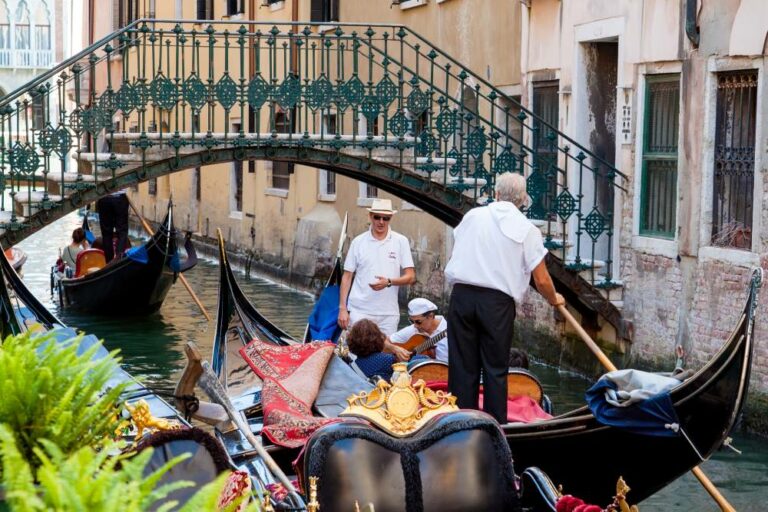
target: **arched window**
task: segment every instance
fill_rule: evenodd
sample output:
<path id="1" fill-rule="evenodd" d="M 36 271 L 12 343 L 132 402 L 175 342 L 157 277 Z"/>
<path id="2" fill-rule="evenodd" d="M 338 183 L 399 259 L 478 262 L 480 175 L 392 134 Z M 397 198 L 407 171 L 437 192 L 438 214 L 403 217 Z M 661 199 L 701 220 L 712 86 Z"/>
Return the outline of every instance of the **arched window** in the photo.
<path id="1" fill-rule="evenodd" d="M 31 38 L 30 15 L 27 3 L 23 1 L 18 4 L 16 13 L 15 36 L 15 48 L 18 50 L 27 50 L 31 48 Z M 22 62 L 26 65 L 30 64 L 27 62 Z"/>
<path id="2" fill-rule="evenodd" d="M 10 51 L 11 45 L 11 18 L 5 0 L 0 0 L 0 67 L 11 67 L 11 55 Z"/>
<path id="3" fill-rule="evenodd" d="M 33 18 L 34 30 L 34 49 L 39 50 L 52 50 L 51 29 L 51 15 L 45 2 L 40 2 L 34 10 Z"/>

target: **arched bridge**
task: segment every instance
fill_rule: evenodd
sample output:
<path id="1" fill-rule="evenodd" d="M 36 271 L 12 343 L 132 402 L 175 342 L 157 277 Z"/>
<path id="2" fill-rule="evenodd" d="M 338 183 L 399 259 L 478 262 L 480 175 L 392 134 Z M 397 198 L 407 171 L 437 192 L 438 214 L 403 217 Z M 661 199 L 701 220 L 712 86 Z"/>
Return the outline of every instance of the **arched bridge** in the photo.
<path id="1" fill-rule="evenodd" d="M 560 289 L 588 322 L 602 316 L 615 327 L 619 337 L 628 338 L 624 323 L 611 295 L 620 285 L 614 277 L 614 205 L 622 176 L 620 172 L 492 86 L 420 36 L 401 26 L 335 24 L 329 25 L 217 22 L 209 24 L 142 19 L 98 42 L 0 101 L 0 185 L 3 189 L 0 242 L 11 245 L 71 211 L 106 194 L 166 174 L 218 162 L 258 159 L 295 162 L 333 171 L 375 185 L 406 200 L 454 226 L 468 209 L 492 198 L 496 176 L 509 171 L 526 175 L 531 202 L 525 213 L 540 226 L 551 251 L 550 268 Z M 235 132 L 229 127 L 232 117 L 241 120 Z"/>

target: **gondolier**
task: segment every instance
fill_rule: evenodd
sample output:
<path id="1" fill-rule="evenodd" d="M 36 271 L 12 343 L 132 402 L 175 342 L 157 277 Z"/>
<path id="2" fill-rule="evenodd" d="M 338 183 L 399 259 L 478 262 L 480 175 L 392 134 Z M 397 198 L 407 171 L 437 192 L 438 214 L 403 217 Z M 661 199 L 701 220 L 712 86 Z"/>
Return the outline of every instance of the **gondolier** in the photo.
<path id="1" fill-rule="evenodd" d="M 445 270 L 447 281 L 453 285 L 447 317 L 448 325 L 448 344 L 451 357 L 449 368 L 449 389 L 457 398 L 457 405 L 462 408 L 478 408 L 480 377 L 482 369 L 484 392 L 483 409 L 502 423 L 506 422 L 507 396 L 506 379 L 516 311 L 515 304 L 522 301 L 527 291 L 532 273 L 538 290 L 552 306 L 564 304 L 564 298 L 556 292 L 544 260 L 547 253 L 539 230 L 519 210 L 528 199 L 525 180 L 522 175 L 511 173 L 498 177 L 496 185 L 496 201 L 487 206 L 475 208 L 466 214 L 454 232 L 455 242 L 452 256 Z"/>
<path id="2" fill-rule="evenodd" d="M 128 213 L 129 205 L 125 190 L 121 190 L 103 197 L 97 201 L 97 210 L 99 214 L 99 220 L 101 232 L 103 240 L 103 249 L 105 257 L 107 263 L 111 262 L 114 258 L 119 259 L 122 257 L 128 240 Z M 117 238 L 113 247 L 113 235 Z"/>

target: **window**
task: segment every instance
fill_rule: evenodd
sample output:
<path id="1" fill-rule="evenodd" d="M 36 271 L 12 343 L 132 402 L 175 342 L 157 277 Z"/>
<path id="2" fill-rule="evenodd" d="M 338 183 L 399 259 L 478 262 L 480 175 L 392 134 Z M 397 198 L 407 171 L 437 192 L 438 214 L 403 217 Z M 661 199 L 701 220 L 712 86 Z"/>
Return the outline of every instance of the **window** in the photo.
<path id="1" fill-rule="evenodd" d="M 151 195 L 157 195 L 157 179 L 155 178 L 151 178 L 153 179 L 148 180 L 148 193 Z"/>
<path id="2" fill-rule="evenodd" d="M 122 28 L 128 25 L 140 17 L 139 8 L 139 0 L 117 0 L 113 5 L 113 12 L 116 16 L 115 22 L 116 24 L 116 29 Z"/>
<path id="3" fill-rule="evenodd" d="M 43 128 L 45 123 L 45 103 L 46 95 L 37 93 L 32 97 L 32 129 L 39 130 Z"/>
<path id="4" fill-rule="evenodd" d="M 716 120 L 715 133 L 712 241 L 713 245 L 750 250 L 752 243 L 753 190 L 754 182 L 755 142 L 757 91 L 757 70 L 752 70 L 734 72 L 718 73 L 717 78 Z"/>
<path id="5" fill-rule="evenodd" d="M 640 225 L 639 234 L 674 239 L 676 224 L 679 110 L 680 87 L 678 74 L 668 75 L 649 76 L 646 81 L 645 110 L 643 141 Z"/>
<path id="6" fill-rule="evenodd" d="M 537 194 L 531 195 L 531 205 L 529 209 L 529 214 L 532 218 L 541 219 L 547 218 L 551 204 L 557 194 L 557 176 L 558 172 L 557 161 L 558 153 L 556 129 L 559 123 L 559 81 L 541 81 L 533 83 L 533 112 L 535 116 L 532 122 L 533 126 L 533 164 L 540 176 L 539 180 L 545 180 L 546 186 Z"/>
<path id="7" fill-rule="evenodd" d="M 378 189 L 376 186 L 369 184 L 365 184 L 365 197 L 368 198 L 374 198 L 378 197 Z"/>
<path id="8" fill-rule="evenodd" d="M 244 0 L 227 0 L 227 15 L 230 16 L 242 13 L 244 12 Z"/>
<path id="9" fill-rule="evenodd" d="M 212 20 L 214 17 L 213 0 L 197 0 L 197 20 Z"/>
<path id="10" fill-rule="evenodd" d="M 232 210 L 240 212 L 243 210 L 243 162 L 240 160 L 234 160 L 233 163 L 232 176 L 233 174 L 232 183 L 232 191 L 233 197 L 232 206 Z M 232 133 L 239 133 L 241 129 L 241 123 L 232 123 Z"/>
<path id="11" fill-rule="evenodd" d="M 326 197 L 331 196 L 335 196 L 336 192 L 336 175 L 334 172 L 325 170 L 319 170 L 320 174 L 320 195 Z"/>
<path id="12" fill-rule="evenodd" d="M 15 49 L 31 49 L 31 41 L 29 12 L 25 2 L 19 4 L 17 12 L 15 31 Z M 25 63 L 25 65 L 29 65 L 29 63 Z"/>
<path id="13" fill-rule="evenodd" d="M 290 182 L 290 177 L 294 169 L 294 163 L 273 161 L 272 170 L 272 179 L 271 188 L 275 189 L 288 190 Z M 287 112 L 277 112 L 275 115 L 275 130 L 279 133 L 291 133 L 293 125 L 292 118 L 295 116 L 291 115 L 293 111 Z"/>
<path id="14" fill-rule="evenodd" d="M 310 21 L 315 22 L 339 22 L 339 0 L 311 0 L 311 6 Z"/>

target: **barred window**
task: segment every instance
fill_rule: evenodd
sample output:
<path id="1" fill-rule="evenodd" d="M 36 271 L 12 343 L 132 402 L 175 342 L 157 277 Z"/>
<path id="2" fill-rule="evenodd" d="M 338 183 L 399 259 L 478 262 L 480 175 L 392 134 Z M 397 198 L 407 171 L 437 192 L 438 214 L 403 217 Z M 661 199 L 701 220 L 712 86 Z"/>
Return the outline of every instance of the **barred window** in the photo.
<path id="1" fill-rule="evenodd" d="M 648 76 L 645 98 L 645 115 L 644 124 L 641 193 L 640 234 L 650 236 L 674 239 L 676 224 L 678 149 L 679 127 L 680 81 L 679 74 Z"/>
<path id="2" fill-rule="evenodd" d="M 712 244 L 719 246 L 750 250 L 752 245 L 753 192 L 754 183 L 755 139 L 757 92 L 757 70 L 745 70 L 734 72 L 718 73 L 717 93 L 714 162 Z"/>

